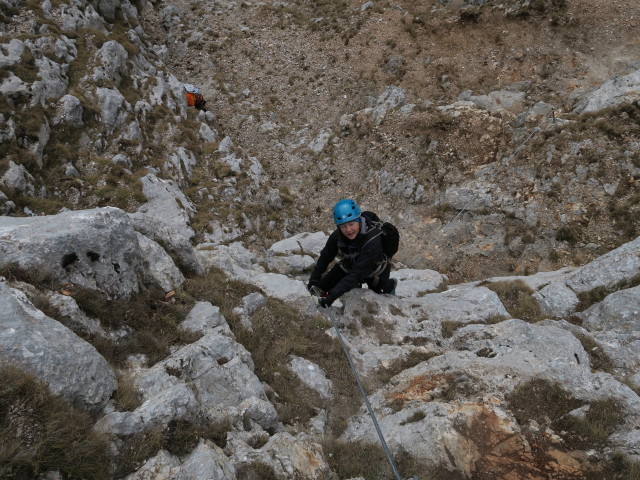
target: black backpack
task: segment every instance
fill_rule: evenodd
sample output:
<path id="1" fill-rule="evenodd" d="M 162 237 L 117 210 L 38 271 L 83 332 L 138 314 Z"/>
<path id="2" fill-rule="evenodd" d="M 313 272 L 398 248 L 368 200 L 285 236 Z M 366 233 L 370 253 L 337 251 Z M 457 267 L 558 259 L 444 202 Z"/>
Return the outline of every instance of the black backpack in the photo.
<path id="1" fill-rule="evenodd" d="M 362 216 L 366 218 L 369 224 L 375 229 L 380 229 L 382 232 L 382 243 L 383 251 L 389 260 L 398 252 L 399 244 L 400 237 L 398 229 L 394 225 L 389 222 L 383 222 L 375 213 L 368 211 L 362 212 Z"/>

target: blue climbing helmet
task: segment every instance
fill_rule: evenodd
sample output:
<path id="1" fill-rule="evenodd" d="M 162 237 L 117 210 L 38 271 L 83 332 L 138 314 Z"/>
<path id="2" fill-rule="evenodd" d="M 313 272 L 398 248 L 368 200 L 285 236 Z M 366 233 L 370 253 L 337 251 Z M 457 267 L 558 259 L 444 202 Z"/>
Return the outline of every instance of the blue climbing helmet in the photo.
<path id="1" fill-rule="evenodd" d="M 333 210 L 333 215 L 335 224 L 339 225 L 353 221 L 359 219 L 361 215 L 361 211 L 355 201 L 350 199 L 344 199 L 337 202 Z"/>

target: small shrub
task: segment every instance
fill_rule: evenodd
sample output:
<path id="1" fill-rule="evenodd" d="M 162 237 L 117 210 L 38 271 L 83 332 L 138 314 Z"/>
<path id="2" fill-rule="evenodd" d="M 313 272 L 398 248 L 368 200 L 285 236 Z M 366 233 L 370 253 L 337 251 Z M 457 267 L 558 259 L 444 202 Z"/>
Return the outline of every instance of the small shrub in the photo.
<path id="1" fill-rule="evenodd" d="M 565 241 L 571 245 L 575 245 L 579 239 L 579 231 L 575 225 L 566 225 L 568 226 L 563 226 L 558 229 L 555 237 L 557 241 Z"/>
<path id="2" fill-rule="evenodd" d="M 122 443 L 119 447 L 114 459 L 115 478 L 122 478 L 140 468 L 144 462 L 155 455 L 162 448 L 163 436 L 162 429 L 158 428 L 155 429 L 142 431 L 123 439 Z"/>
<path id="3" fill-rule="evenodd" d="M 9 281 L 14 282 L 18 281 L 28 283 L 36 287 L 54 290 L 57 289 L 58 283 L 55 279 L 52 272 L 46 268 L 42 268 L 26 270 L 16 262 L 11 262 L 0 267 L 0 276 L 4 277 Z"/>
<path id="4" fill-rule="evenodd" d="M 116 344 L 106 341 L 94 346 L 114 365 L 122 365 L 128 356 L 135 353 L 146 355 L 151 365 L 169 355 L 171 346 L 191 343 L 197 340 L 200 335 L 177 328 L 195 303 L 179 291 L 174 304 L 162 304 L 148 292 L 142 292 L 127 300 L 112 301 L 104 293 L 82 288 L 74 297 L 78 305 L 87 315 L 99 319 L 102 325 L 115 330 L 125 325 L 132 329 L 131 333 Z"/>
<path id="5" fill-rule="evenodd" d="M 476 23 L 478 22 L 481 14 L 481 9 L 477 7 L 473 7 L 460 10 L 460 15 L 459 17 L 461 22 Z"/>
<path id="6" fill-rule="evenodd" d="M 327 439 L 322 444 L 324 452 L 333 471 L 337 473 L 339 478 L 353 478 L 357 477 L 372 478 L 370 473 L 375 472 L 379 474 L 386 472 L 391 473 L 391 468 L 381 444 L 346 443 L 336 440 Z"/>
<path id="7" fill-rule="evenodd" d="M 272 467 L 266 464 L 258 462 L 254 462 L 254 463 L 242 465 L 236 469 L 236 476 L 237 480 L 278 480 L 279 477 L 277 476 Z"/>
<path id="8" fill-rule="evenodd" d="M 116 407 L 119 411 L 133 411 L 142 404 L 142 396 L 139 390 L 135 386 L 131 378 L 127 375 L 121 373 L 117 373 L 118 386 L 112 398 Z"/>
<path id="9" fill-rule="evenodd" d="M 600 286 L 586 292 L 581 292 L 577 294 L 579 301 L 578 305 L 576 307 L 576 311 L 580 312 L 585 310 L 591 306 L 604 300 L 612 291 L 612 290 L 604 286 Z"/>
<path id="10" fill-rule="evenodd" d="M 623 204 L 612 202 L 608 209 L 612 218 L 613 218 L 615 228 L 621 232 L 624 240 L 631 240 L 635 238 L 640 231 L 640 209 L 637 207 L 640 202 L 640 195 L 636 195 Z"/>
<path id="11" fill-rule="evenodd" d="M 425 418 L 426 418 L 426 414 L 423 411 L 419 410 L 415 412 L 412 415 L 402 422 L 401 421 L 400 425 L 405 425 L 409 423 L 419 422 Z"/>
<path id="12" fill-rule="evenodd" d="M 613 474 L 617 474 L 619 479 L 632 480 L 640 480 L 640 462 L 632 460 L 624 454 L 618 453 L 613 456 L 609 469 Z"/>

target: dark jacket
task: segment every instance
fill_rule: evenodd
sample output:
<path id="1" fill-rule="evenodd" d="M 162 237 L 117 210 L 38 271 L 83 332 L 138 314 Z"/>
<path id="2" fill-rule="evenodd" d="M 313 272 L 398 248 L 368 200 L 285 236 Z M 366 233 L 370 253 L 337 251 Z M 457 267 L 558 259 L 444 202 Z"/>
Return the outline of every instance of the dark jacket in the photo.
<path id="1" fill-rule="evenodd" d="M 386 258 L 383 252 L 381 235 L 368 233 L 373 229 L 364 215 L 361 219 L 361 231 L 353 241 L 349 241 L 338 228 L 331 234 L 320 254 L 318 261 L 310 277 L 310 284 L 317 283 L 332 261 L 337 257 L 339 264 L 347 274 L 339 281 L 337 285 L 328 292 L 328 296 L 332 301 L 354 288 L 361 287 L 366 278 L 370 278 Z"/>

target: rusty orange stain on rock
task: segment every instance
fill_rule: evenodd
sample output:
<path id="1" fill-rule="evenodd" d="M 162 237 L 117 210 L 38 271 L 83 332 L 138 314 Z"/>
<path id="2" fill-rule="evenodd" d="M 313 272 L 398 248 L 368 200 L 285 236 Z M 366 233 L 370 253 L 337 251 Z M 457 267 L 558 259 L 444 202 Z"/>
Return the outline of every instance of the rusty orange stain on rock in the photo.
<path id="1" fill-rule="evenodd" d="M 431 376 L 423 375 L 419 375 L 411 379 L 411 380 L 406 387 L 392 392 L 388 396 L 388 398 L 394 401 L 408 402 L 413 400 L 430 401 L 433 397 L 432 392 L 437 388 L 445 386 L 449 384 L 450 376 L 448 375 L 435 374 Z"/>

